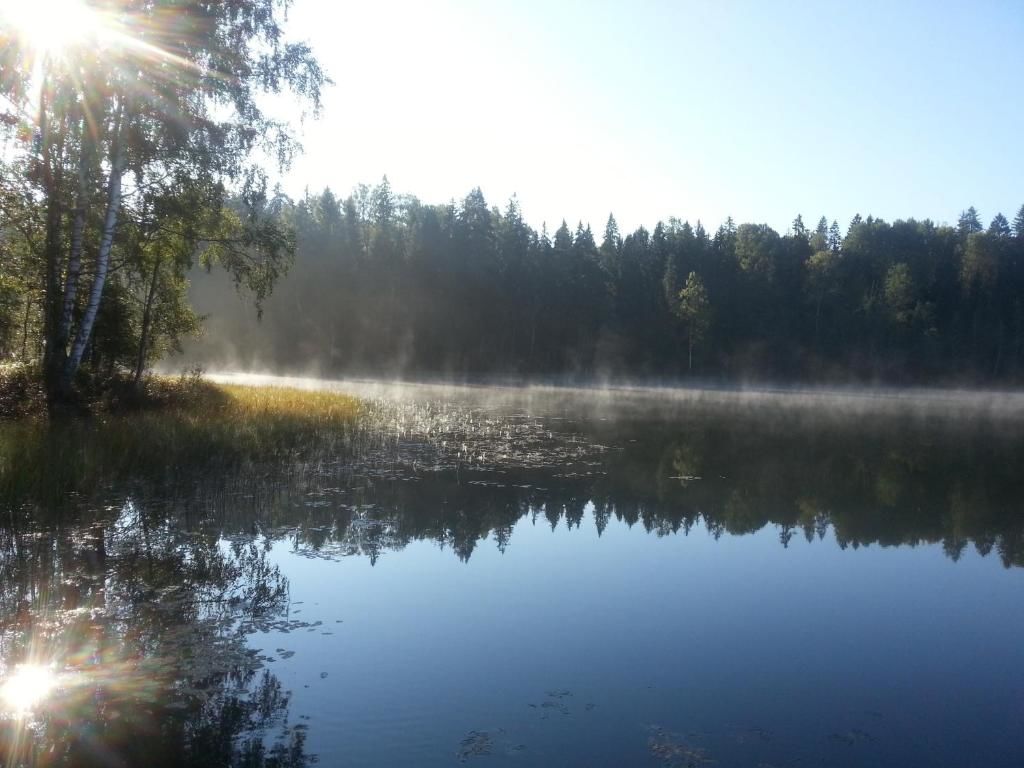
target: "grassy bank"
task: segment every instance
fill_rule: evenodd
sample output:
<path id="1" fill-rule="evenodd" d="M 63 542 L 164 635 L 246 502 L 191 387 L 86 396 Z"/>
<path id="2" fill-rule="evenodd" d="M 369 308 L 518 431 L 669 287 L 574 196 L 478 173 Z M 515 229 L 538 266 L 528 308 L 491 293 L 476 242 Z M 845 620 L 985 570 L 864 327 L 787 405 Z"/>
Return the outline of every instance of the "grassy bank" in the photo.
<path id="1" fill-rule="evenodd" d="M 68 496 L 94 496 L 106 486 L 137 483 L 169 485 L 258 465 L 263 462 L 299 460 L 311 453 L 337 455 L 346 453 L 365 412 L 359 400 L 343 394 L 273 387 L 252 387 L 214 384 L 199 377 L 152 378 L 141 391 L 112 388 L 87 402 L 79 418 L 47 419 L 36 401 L 11 395 L 6 403 L 19 402 L 0 423 L 0 500 L 34 499 L 52 503 Z M 39 396 L 19 381 L 19 391 Z"/>

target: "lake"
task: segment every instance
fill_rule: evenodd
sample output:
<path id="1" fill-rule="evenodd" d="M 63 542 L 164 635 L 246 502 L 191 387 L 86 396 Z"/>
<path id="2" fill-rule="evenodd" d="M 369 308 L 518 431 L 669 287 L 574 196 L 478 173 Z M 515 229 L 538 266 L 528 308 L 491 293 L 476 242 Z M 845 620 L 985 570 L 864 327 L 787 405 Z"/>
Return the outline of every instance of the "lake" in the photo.
<path id="1" fill-rule="evenodd" d="M 457 387 L 247 377 L 248 382 L 343 388 L 367 399 L 373 427 L 322 449 L 216 472 L 155 469 L 145 476 L 105 478 L 54 498 L 8 492 L 0 523 L 0 644 L 4 747 L 9 765 L 172 764 L 414 766 L 1022 766 L 1024 758 L 1024 398 L 1003 394 Z M 40 439 L 40 457 L 70 438 L 59 433 Z"/>

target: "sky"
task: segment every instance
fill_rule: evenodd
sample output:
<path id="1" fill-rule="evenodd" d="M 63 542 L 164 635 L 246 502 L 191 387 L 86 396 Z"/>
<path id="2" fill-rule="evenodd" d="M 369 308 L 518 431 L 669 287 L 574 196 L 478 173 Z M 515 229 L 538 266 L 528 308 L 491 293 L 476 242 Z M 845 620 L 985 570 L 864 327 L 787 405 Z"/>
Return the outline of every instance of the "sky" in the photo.
<path id="1" fill-rule="evenodd" d="M 514 193 L 531 225 L 589 222 L 599 234 L 611 211 L 624 231 L 673 216 L 715 228 L 729 215 L 739 222 L 765 222 L 784 233 L 798 213 L 810 227 L 823 215 L 845 224 L 856 214 L 955 222 L 961 211 L 974 204 L 986 223 L 1000 210 L 1011 218 L 1024 202 L 1024 100 L 1019 95 L 1024 66 L 1024 2 L 653 2 L 475 2 L 448 0 L 425 2 L 295 0 L 287 25 L 292 37 L 307 40 L 336 84 L 326 91 L 321 119 L 302 123 L 303 153 L 286 176 L 286 190 L 296 196 L 328 186 L 344 196 L 359 182 L 376 183 L 386 174 L 394 189 L 433 204 L 460 199 L 475 186 L 502 209 Z"/>

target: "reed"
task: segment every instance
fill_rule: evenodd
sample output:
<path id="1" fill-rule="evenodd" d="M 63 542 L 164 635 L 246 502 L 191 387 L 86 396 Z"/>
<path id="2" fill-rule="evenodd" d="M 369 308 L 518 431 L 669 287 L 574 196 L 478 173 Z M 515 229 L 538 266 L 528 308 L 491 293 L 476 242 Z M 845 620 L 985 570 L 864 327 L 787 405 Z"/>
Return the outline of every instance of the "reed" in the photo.
<path id="1" fill-rule="evenodd" d="M 96 401 L 84 417 L 53 419 L 31 415 L 0 421 L 0 502 L 13 503 L 28 498 L 50 504 L 76 497 L 94 498 L 106 486 L 138 483 L 166 485 L 201 476 L 212 476 L 263 463 L 299 460 L 313 452 L 340 456 L 346 454 L 367 413 L 360 400 L 343 394 L 285 388 L 218 385 L 196 377 L 151 379 L 142 393 L 111 394 L 101 403 Z"/>

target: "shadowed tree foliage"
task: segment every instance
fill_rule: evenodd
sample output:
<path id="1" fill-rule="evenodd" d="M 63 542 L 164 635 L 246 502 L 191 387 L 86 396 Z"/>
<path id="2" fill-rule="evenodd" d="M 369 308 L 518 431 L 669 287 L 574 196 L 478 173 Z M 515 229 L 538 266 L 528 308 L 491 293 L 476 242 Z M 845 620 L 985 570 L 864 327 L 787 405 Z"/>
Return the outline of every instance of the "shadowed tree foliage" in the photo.
<path id="1" fill-rule="evenodd" d="M 299 250 L 292 274 L 267 301 L 262 323 L 235 298 L 229 280 L 194 282 L 196 306 L 210 314 L 206 339 L 189 347 L 189 359 L 206 364 L 378 375 L 426 375 L 476 378 L 495 375 L 642 378 L 672 378 L 690 375 L 721 381 L 757 378 L 768 380 L 980 383 L 1021 381 L 1024 367 L 1024 238 L 999 215 L 986 231 L 977 212 L 967 211 L 956 228 L 923 221 L 855 217 L 844 236 L 823 217 L 812 231 L 799 218 L 784 236 L 764 225 L 725 223 L 713 234 L 676 218 L 623 236 L 611 215 L 598 245 L 588 225 L 561 223 L 551 236 L 526 224 L 517 199 L 502 211 L 487 204 L 478 188 L 459 203 L 431 206 L 409 196 L 396 196 L 384 181 L 340 201 L 330 190 L 282 204 L 282 214 L 298 234 Z M 681 318 L 679 297 L 693 273 L 712 312 L 698 312 L 694 324 Z"/>
<path id="2" fill-rule="evenodd" d="M 51 401 L 67 398 L 83 361 L 97 367 L 122 365 L 139 371 L 162 346 L 158 339 L 174 341 L 197 325 L 185 302 L 184 275 L 200 254 L 203 265 L 219 264 L 260 302 L 286 267 L 295 248 L 290 234 L 267 209 L 267 156 L 283 168 L 297 149 L 287 124 L 264 111 L 260 95 L 288 89 L 317 109 L 325 76 L 306 45 L 285 40 L 282 27 L 287 0 L 232 2 L 106 0 L 83 6 L 80 39 L 58 51 L 36 51 L 29 36 L 4 28 L 0 92 L 14 109 L 0 124 L 18 148 L 2 166 L 4 261 L 28 262 L 15 272 L 24 280 L 25 336 L 31 323 L 36 340 L 22 344 L 21 357 L 40 357 Z M 0 329 L 6 354 L 14 349 L 8 320 Z"/>
<path id="3" fill-rule="evenodd" d="M 693 365 L 693 349 L 702 342 L 710 326 L 711 316 L 711 310 L 703 282 L 696 272 L 690 272 L 685 285 L 680 291 L 673 310 L 680 319 L 685 327 L 687 339 L 687 371 L 692 373 Z"/>

